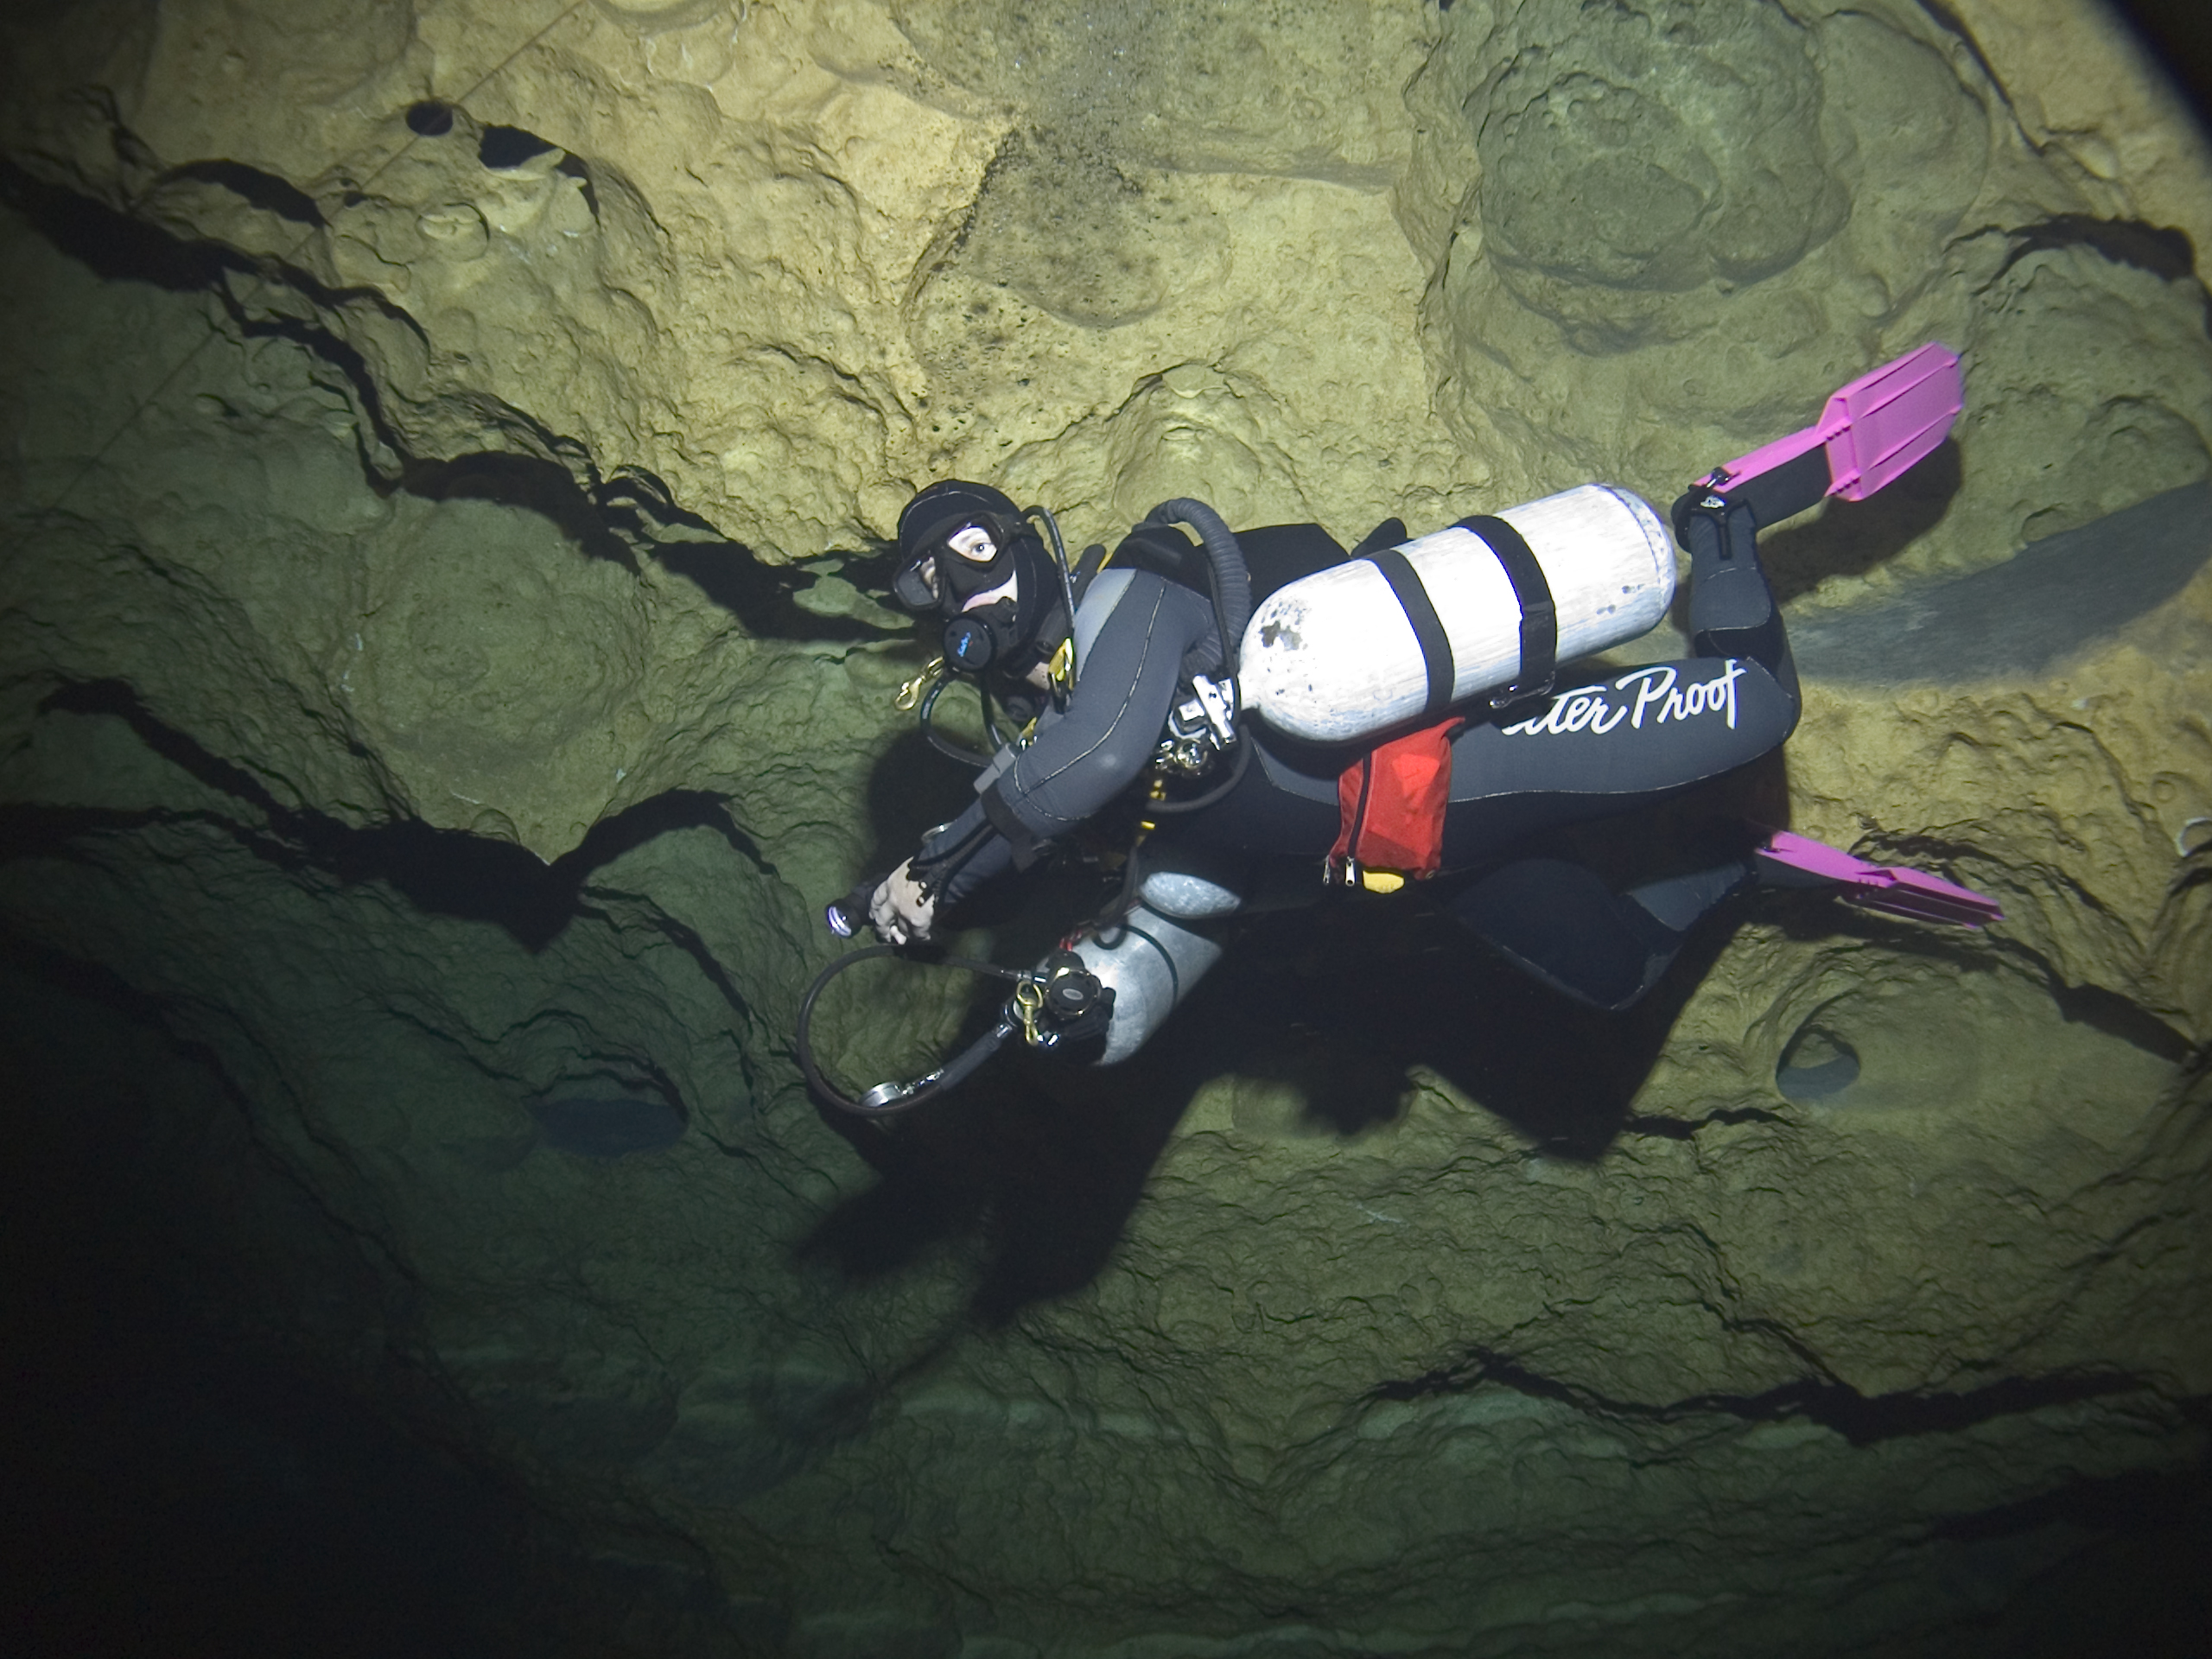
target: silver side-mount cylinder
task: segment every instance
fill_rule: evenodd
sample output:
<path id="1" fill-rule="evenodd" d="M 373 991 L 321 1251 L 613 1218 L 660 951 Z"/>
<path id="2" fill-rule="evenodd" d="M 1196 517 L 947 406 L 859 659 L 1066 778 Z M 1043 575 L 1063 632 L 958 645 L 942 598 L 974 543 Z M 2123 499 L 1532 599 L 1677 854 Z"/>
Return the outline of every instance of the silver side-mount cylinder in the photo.
<path id="1" fill-rule="evenodd" d="M 1109 1066 L 1128 1058 L 1144 1046 L 1223 953 L 1220 944 L 1189 925 L 1234 914 L 1242 907 L 1242 896 L 1214 871 L 1173 868 L 1153 870 L 1145 876 L 1138 902 L 1122 920 L 1082 942 L 1077 950 L 1088 969 L 1116 995 L 1103 1046 L 1094 1065 Z"/>

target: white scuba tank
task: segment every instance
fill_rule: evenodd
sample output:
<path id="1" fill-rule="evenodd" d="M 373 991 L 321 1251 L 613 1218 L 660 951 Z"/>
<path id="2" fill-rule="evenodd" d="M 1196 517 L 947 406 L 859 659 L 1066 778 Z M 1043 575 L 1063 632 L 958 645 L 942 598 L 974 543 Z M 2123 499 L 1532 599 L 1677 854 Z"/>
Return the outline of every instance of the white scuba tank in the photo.
<path id="1" fill-rule="evenodd" d="M 1255 610 L 1243 639 L 1237 685 L 1243 705 L 1293 737 L 1337 743 L 1371 734 L 1420 715 L 1428 702 L 1428 664 L 1406 608 L 1380 568 L 1364 557 L 1325 569 L 1278 589 Z M 1542 571 L 1556 607 L 1556 660 L 1563 664 L 1635 638 L 1661 621 L 1675 595 L 1675 566 L 1671 538 L 1653 507 L 1627 490 L 1593 482 L 1497 513 L 1522 537 Z M 1452 703 L 1514 683 L 1521 672 L 1521 607 L 1503 563 L 1473 531 L 1458 525 L 1406 542 L 1397 549 L 1415 573 L 1451 649 Z"/>

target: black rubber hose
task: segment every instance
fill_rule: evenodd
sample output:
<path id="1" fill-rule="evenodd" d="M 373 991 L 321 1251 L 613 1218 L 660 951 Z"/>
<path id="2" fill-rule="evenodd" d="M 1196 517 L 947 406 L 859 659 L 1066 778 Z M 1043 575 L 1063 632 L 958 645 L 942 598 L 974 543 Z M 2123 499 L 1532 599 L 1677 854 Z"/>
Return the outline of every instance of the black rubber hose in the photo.
<path id="1" fill-rule="evenodd" d="M 1075 639 L 1076 600 L 1071 570 L 1062 537 L 1055 518 L 1049 510 L 1040 504 L 1023 510 L 1024 518 L 1039 518 L 1049 532 L 1055 556 L 1054 563 L 1062 594 L 1069 633 L 1069 686 L 1071 690 L 1080 676 L 1080 664 Z"/>
<path id="2" fill-rule="evenodd" d="M 986 686 L 979 681 L 978 687 L 986 732 L 994 749 L 994 755 L 1009 746 L 1009 741 L 1001 731 L 996 723 L 993 701 Z"/>
<path id="3" fill-rule="evenodd" d="M 1197 529 L 1209 560 L 1217 621 L 1222 645 L 1224 677 L 1233 677 L 1237 670 L 1243 635 L 1252 612 L 1249 570 L 1234 536 L 1220 516 L 1206 504 L 1190 498 L 1178 498 L 1159 504 L 1147 516 L 1146 522 L 1166 524 L 1180 520 Z"/>
<path id="4" fill-rule="evenodd" d="M 931 688 L 919 706 L 918 722 L 926 740 L 936 751 L 966 766 L 979 769 L 988 765 L 991 757 L 957 744 L 937 733 L 932 722 L 933 709 L 939 697 L 952 682 L 949 677 L 939 681 Z"/>
<path id="5" fill-rule="evenodd" d="M 1198 796 L 1184 800 L 1163 800 L 1146 802 L 1144 810 L 1149 815 L 1176 815 L 1193 812 L 1211 805 L 1226 797 L 1242 780 L 1249 763 L 1253 742 L 1249 734 L 1239 731 L 1234 750 L 1234 757 L 1228 777 L 1222 782 Z"/>
<path id="6" fill-rule="evenodd" d="M 803 998 L 794 1027 L 794 1052 L 810 1092 L 822 1103 L 855 1116 L 874 1118 L 894 1116 L 934 1099 L 964 1080 L 998 1049 L 1014 1027 L 1004 1019 L 942 1068 L 907 1092 L 880 1107 L 870 1107 L 836 1089 L 822 1072 L 815 1058 L 810 1039 L 811 1017 L 818 998 L 836 976 L 865 960 L 899 953 L 905 948 L 879 944 L 849 952 L 828 964 L 815 978 Z M 947 957 L 936 964 L 956 968 L 1017 983 L 1023 975 L 981 959 Z"/>
<path id="7" fill-rule="evenodd" d="M 1113 898 L 1082 931 L 1095 932 L 1116 924 L 1139 903 L 1143 880 L 1141 842 L 1129 849 Z"/>

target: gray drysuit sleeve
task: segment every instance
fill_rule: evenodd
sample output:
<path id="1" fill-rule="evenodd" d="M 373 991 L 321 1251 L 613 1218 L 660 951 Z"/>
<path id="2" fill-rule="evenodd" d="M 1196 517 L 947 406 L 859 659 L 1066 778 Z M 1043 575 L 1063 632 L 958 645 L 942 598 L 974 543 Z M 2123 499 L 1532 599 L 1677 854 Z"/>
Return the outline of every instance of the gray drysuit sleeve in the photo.
<path id="1" fill-rule="evenodd" d="M 1148 571 L 1135 571 L 1116 593 L 1102 594 L 1112 607 L 1082 658 L 1080 677 L 1064 711 L 1046 713 L 1029 745 L 983 789 L 976 804 L 925 842 L 912 866 L 936 892 L 939 906 L 953 905 L 1010 866 L 1026 868 L 1041 843 L 1065 834 L 1097 812 L 1138 777 L 1154 753 L 1173 702 L 1185 653 L 1212 635 L 1212 607 L 1205 597 Z"/>

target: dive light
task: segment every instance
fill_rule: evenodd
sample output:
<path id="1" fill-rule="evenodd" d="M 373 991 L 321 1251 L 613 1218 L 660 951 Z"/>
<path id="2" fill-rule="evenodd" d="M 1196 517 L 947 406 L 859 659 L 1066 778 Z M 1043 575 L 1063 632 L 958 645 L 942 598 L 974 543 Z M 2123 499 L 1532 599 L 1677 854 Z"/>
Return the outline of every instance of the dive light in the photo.
<path id="1" fill-rule="evenodd" d="M 877 882 L 863 877 L 845 896 L 824 907 L 823 918 L 830 931 L 838 938 L 850 938 L 868 922 L 868 908 Z"/>

